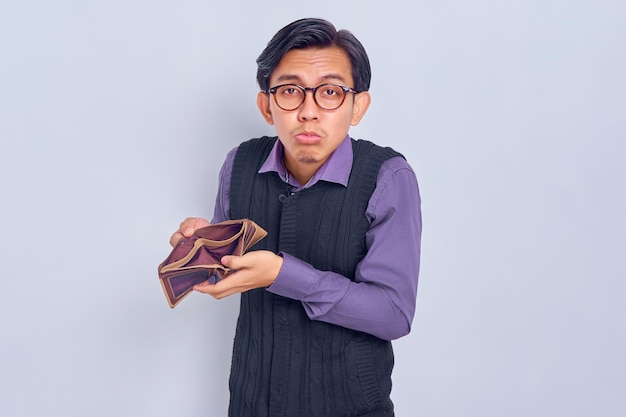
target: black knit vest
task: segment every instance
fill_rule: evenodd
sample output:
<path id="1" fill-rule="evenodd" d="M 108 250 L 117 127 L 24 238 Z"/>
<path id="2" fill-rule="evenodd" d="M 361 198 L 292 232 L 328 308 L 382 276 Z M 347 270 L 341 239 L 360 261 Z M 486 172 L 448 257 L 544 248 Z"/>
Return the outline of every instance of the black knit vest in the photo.
<path id="1" fill-rule="evenodd" d="M 296 417 L 393 416 L 393 407 L 390 398 L 393 355 L 391 343 L 365 333 L 308 318 L 300 301 L 275 295 L 262 288 L 241 293 L 240 313 L 237 324 L 229 385 L 231 394 L 229 417 Z M 309 188 L 293 194 L 275 172 L 257 174 L 277 138 L 264 137 L 243 143 L 237 151 L 231 177 L 230 218 L 250 218 L 268 231 L 268 235 L 253 248 L 282 251 L 305 261 L 320 270 L 334 271 L 354 281 L 356 265 L 366 254 L 365 234 L 369 226 L 365 212 L 382 163 L 391 157 L 400 155 L 391 149 L 379 147 L 368 141 L 352 141 L 354 159 L 348 186 L 322 181 Z"/>

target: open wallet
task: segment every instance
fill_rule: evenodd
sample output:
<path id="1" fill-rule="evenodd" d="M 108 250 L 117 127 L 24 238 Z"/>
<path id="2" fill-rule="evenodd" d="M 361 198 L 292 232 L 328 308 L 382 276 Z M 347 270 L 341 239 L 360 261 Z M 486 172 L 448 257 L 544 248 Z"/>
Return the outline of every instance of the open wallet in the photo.
<path id="1" fill-rule="evenodd" d="M 169 255 L 158 267 L 158 274 L 167 300 L 171 308 L 175 307 L 180 301 L 192 291 L 193 286 L 208 280 L 212 275 L 217 274 L 221 280 L 226 278 L 231 270 L 220 263 L 222 256 L 229 255 L 242 255 L 251 247 L 267 235 L 266 231 L 251 220 L 247 219 L 230 220 L 197 229 L 191 237 L 183 237 L 175 246 Z"/>

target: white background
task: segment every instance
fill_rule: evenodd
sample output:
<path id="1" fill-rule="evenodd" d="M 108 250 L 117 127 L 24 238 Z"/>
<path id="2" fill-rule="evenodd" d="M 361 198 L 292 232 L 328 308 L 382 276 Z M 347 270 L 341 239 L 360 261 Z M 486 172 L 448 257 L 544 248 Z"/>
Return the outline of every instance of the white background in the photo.
<path id="1" fill-rule="evenodd" d="M 105 1 L 5 1 L 0 7 L 0 187 L 1 196 L 0 413 L 4 416 L 225 416 L 227 405 L 227 380 L 238 297 L 217 301 L 196 293 L 170 311 L 158 282 L 156 268 L 169 252 L 168 237 L 185 216 L 212 216 L 218 170 L 227 151 L 245 139 L 273 132 L 256 112 L 255 59 L 278 28 L 300 17 L 322 17 L 352 31 L 364 43 L 373 65 L 372 107 L 353 135 L 393 147 L 405 155 L 418 175 L 423 201 L 423 252 L 417 311 L 411 335 L 395 342 L 394 398 L 398 416 L 619 416 L 626 408 L 625 248 L 626 110 L 626 5 L 620 1 L 409 1 L 403 2 L 319 1 L 306 5 L 291 1 L 240 2 L 116 0 Z"/>

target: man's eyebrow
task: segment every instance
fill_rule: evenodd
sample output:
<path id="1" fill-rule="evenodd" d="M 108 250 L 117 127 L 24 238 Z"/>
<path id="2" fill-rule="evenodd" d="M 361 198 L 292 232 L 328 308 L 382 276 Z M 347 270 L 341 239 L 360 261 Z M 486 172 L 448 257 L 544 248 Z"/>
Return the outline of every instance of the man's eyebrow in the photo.
<path id="1" fill-rule="evenodd" d="M 346 80 L 345 79 L 341 74 L 337 73 L 330 73 L 332 74 L 328 74 L 321 77 L 321 80 L 325 81 L 328 80 L 338 80 L 345 83 Z"/>
<path id="2" fill-rule="evenodd" d="M 279 76 L 276 80 L 276 82 L 285 82 L 285 81 L 298 83 L 302 83 L 302 79 L 298 76 L 293 74 L 284 74 Z M 329 73 L 331 74 L 326 74 L 320 77 L 321 82 L 333 80 L 337 80 L 345 83 L 346 81 L 342 75 L 338 73 Z"/>
<path id="3" fill-rule="evenodd" d="M 287 74 L 282 74 L 284 75 L 279 76 L 276 81 L 279 82 L 288 81 L 301 82 L 301 78 L 295 75 Z"/>

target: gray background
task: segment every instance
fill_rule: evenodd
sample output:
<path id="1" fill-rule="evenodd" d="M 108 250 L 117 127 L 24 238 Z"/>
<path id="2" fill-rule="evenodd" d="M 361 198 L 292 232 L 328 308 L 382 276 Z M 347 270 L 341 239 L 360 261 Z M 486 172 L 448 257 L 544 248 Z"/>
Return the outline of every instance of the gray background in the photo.
<path id="1" fill-rule="evenodd" d="M 256 111 L 255 59 L 276 30 L 294 19 L 307 16 L 323 17 L 353 31 L 367 47 L 373 66 L 372 105 L 363 123 L 351 133 L 402 151 L 417 172 L 424 204 L 423 263 L 413 333 L 397 341 L 394 397 L 398 416 L 618 416 L 626 409 L 624 296 L 626 108 L 626 5 L 620 1 L 421 1 L 407 2 L 318 1 L 308 7 L 292 1 L 240 2 L 113 0 L 105 2 L 28 0 L 0 5 L 0 189 L 1 193 L 0 414 L 8 416 L 224 416 L 227 405 L 227 378 L 238 297 L 218 301 L 195 293 L 173 311 L 166 304 L 155 270 L 169 251 L 168 237 L 185 216 L 211 216 L 219 167 L 227 151 L 244 139 L 272 132 Z"/>

